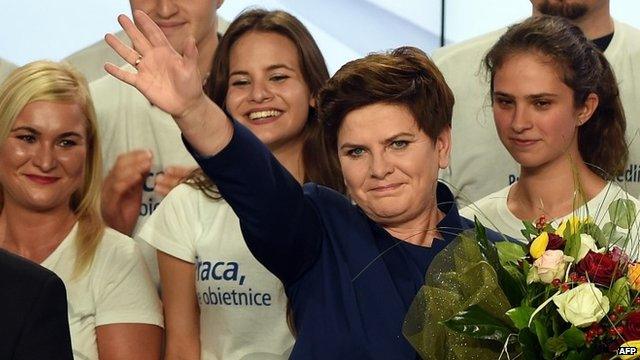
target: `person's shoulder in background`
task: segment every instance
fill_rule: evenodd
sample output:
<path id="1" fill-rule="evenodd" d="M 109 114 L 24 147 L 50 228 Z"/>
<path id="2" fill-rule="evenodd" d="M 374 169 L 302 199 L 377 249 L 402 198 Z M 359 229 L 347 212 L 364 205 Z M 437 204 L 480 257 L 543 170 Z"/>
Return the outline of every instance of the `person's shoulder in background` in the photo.
<path id="1" fill-rule="evenodd" d="M 8 61 L 1 58 L 0 59 L 0 83 L 2 83 L 6 78 L 13 70 L 17 68 L 18 67 L 14 64 Z"/>
<path id="2" fill-rule="evenodd" d="M 89 83 L 108 74 L 104 71 L 104 63 L 109 62 L 121 67 L 125 64 L 121 57 L 116 54 L 114 50 L 110 48 L 104 40 L 100 40 L 86 47 L 75 52 L 62 60 L 68 62 L 77 68 L 86 78 Z M 223 35 L 230 23 L 218 16 L 218 32 Z M 131 44 L 124 30 L 114 33 L 115 36 L 126 44 Z"/>
<path id="3" fill-rule="evenodd" d="M 73 359 L 67 313 L 67 304 L 65 287 L 61 279 L 52 272 L 36 264 L 0 249 L 0 294 L 4 294 L 0 300 L 0 354 L 7 355 L 6 359 Z"/>

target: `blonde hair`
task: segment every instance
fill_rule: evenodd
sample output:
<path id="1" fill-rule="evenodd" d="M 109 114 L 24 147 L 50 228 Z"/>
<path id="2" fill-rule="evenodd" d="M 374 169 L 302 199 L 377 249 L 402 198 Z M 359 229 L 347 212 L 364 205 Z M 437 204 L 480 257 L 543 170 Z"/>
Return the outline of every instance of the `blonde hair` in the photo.
<path id="1" fill-rule="evenodd" d="M 84 177 L 81 188 L 72 194 L 69 205 L 78 218 L 78 230 L 75 241 L 77 254 L 74 266 L 74 276 L 78 276 L 90 266 L 97 247 L 104 232 L 105 226 L 100 213 L 100 197 L 102 174 L 102 164 L 96 117 L 87 82 L 83 75 L 67 64 L 48 61 L 35 61 L 14 70 L 0 87 L 0 145 L 5 142 L 19 114 L 28 104 L 38 101 L 63 102 L 78 104 L 86 118 L 87 140 L 87 155 L 85 160 Z M 3 200 L 0 196 L 0 212 L 3 207 Z M 0 194 L 2 193 L 2 187 L 0 183 Z"/>

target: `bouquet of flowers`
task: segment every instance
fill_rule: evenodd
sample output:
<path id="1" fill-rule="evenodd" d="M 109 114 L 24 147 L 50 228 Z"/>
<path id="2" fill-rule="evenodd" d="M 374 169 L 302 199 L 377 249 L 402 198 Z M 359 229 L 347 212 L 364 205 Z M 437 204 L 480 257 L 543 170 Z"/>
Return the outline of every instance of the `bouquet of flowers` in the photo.
<path id="1" fill-rule="evenodd" d="M 589 217 L 572 217 L 555 227 L 542 216 L 536 223 L 524 222 L 523 236 L 530 241 L 525 245 L 507 241 L 492 243 L 487 238 L 485 228 L 476 220 L 476 230 L 462 235 L 436 256 L 426 275 L 425 284 L 416 297 L 405 320 L 403 333 L 424 359 L 580 359 L 637 358 L 640 345 L 640 264 L 636 263 L 638 247 L 632 226 L 636 218 L 635 204 L 629 200 L 619 199 L 609 205 L 609 222 L 600 227 Z"/>

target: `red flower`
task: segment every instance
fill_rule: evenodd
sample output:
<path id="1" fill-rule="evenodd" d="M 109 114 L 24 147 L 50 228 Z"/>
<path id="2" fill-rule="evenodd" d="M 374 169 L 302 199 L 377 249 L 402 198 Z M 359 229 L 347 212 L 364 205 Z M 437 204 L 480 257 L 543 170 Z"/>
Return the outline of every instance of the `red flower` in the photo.
<path id="1" fill-rule="evenodd" d="M 624 334 L 625 340 L 629 341 L 634 340 L 640 340 L 640 312 L 636 311 L 636 312 L 629 313 L 625 319 L 626 323 L 624 326 Z"/>
<path id="2" fill-rule="evenodd" d="M 614 255 L 610 252 L 602 253 L 597 253 L 591 251 L 576 265 L 576 271 L 581 275 L 587 274 L 591 282 L 606 286 L 610 286 L 611 282 L 619 278 L 624 275 L 623 267 L 624 263 L 619 262 L 614 259 Z M 619 260 L 619 255 L 617 257 Z"/>
<path id="3" fill-rule="evenodd" d="M 546 250 L 564 250 L 564 247 L 566 242 L 564 238 L 560 236 L 553 233 L 549 233 L 549 241 Z"/>

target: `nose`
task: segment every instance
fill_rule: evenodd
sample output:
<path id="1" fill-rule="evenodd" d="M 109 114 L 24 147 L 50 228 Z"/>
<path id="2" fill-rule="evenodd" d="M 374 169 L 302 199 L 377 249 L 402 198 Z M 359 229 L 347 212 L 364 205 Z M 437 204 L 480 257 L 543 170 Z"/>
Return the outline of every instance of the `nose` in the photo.
<path id="1" fill-rule="evenodd" d="M 57 165 L 57 161 L 55 151 L 52 146 L 48 146 L 47 144 L 40 144 L 36 150 L 32 159 L 33 164 L 37 167 L 42 171 L 46 173 L 54 169 Z"/>
<path id="2" fill-rule="evenodd" d="M 177 13 L 178 9 L 178 8 L 175 3 L 176 0 L 158 0 L 157 4 L 156 11 L 159 16 L 163 18 L 168 18 Z"/>
<path id="3" fill-rule="evenodd" d="M 511 121 L 511 127 L 513 131 L 517 133 L 521 133 L 526 130 L 530 129 L 532 127 L 532 123 L 528 114 L 524 106 L 516 106 L 513 111 Z"/>
<path id="4" fill-rule="evenodd" d="M 385 151 L 381 152 L 376 154 L 371 155 L 370 173 L 373 178 L 379 179 L 383 179 L 394 171 L 393 163 L 389 161 L 388 156 Z"/>
<path id="5" fill-rule="evenodd" d="M 270 100 L 273 96 L 273 95 L 268 85 L 261 81 L 254 81 L 252 84 L 250 96 L 250 100 L 257 103 L 261 103 Z"/>

